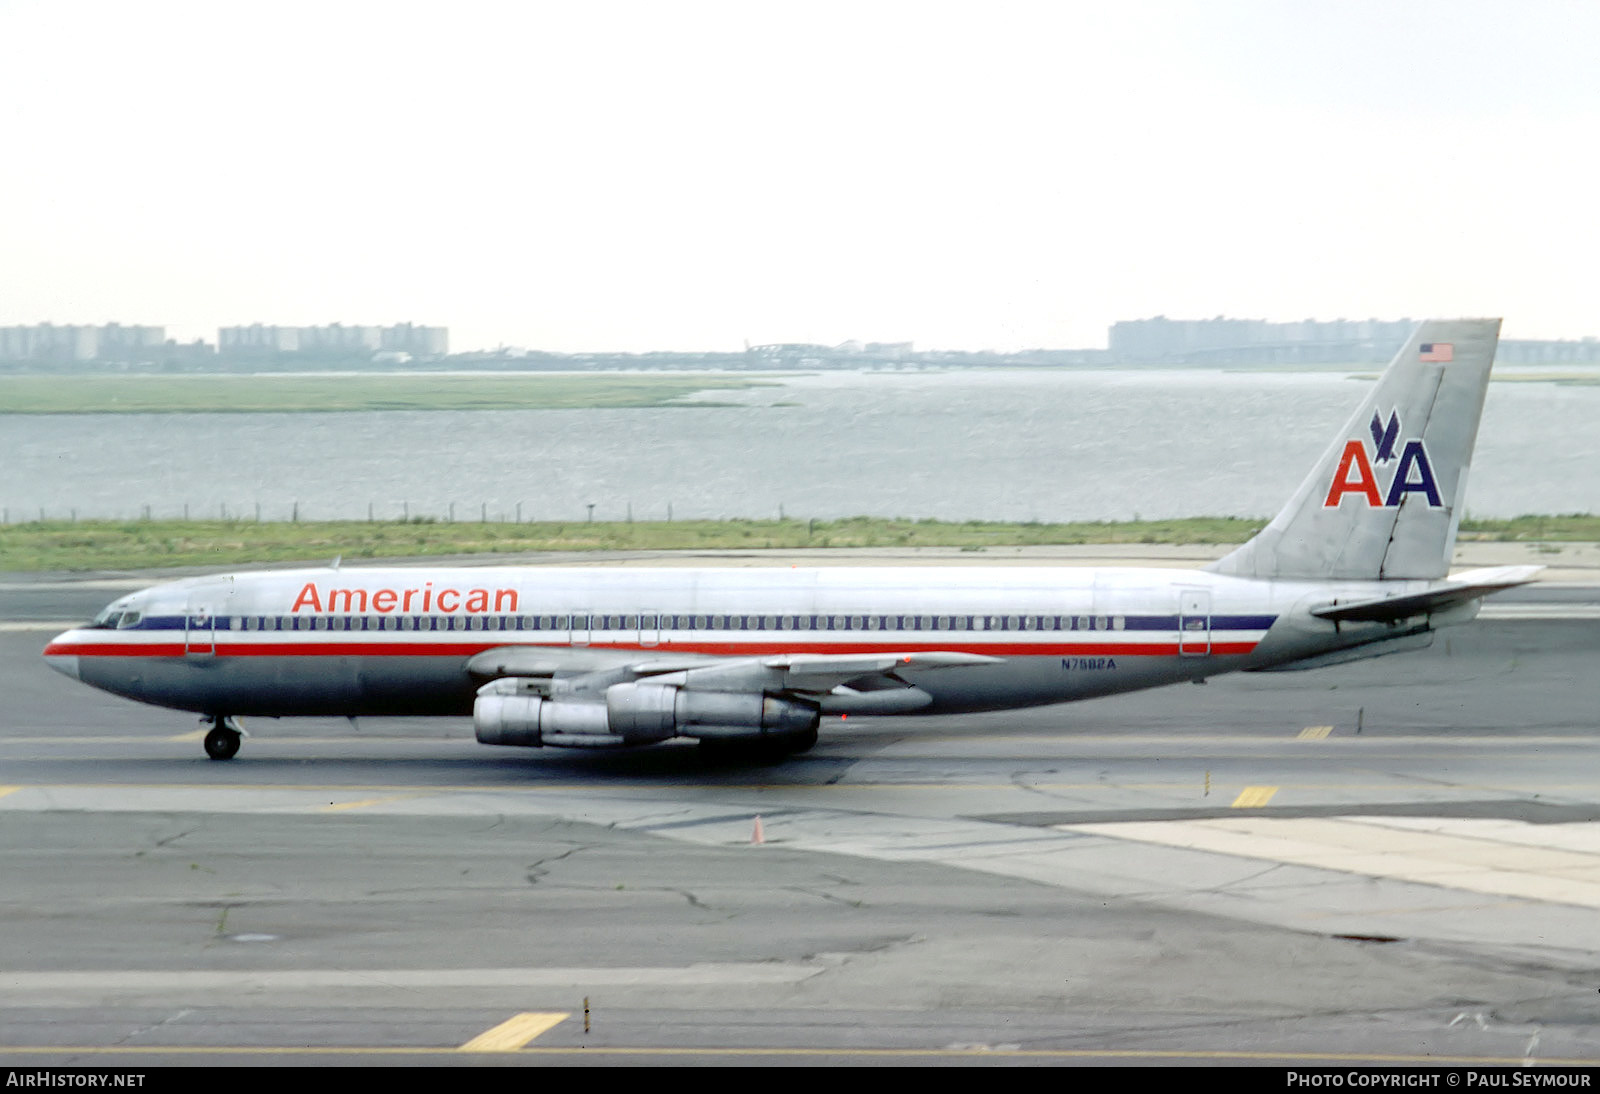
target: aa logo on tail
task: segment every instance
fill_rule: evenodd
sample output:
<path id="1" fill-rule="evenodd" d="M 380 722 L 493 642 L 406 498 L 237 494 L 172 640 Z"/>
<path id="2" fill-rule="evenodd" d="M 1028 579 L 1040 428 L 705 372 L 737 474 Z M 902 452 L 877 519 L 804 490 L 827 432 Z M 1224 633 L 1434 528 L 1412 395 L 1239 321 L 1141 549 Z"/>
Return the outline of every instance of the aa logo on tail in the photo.
<path id="1" fill-rule="evenodd" d="M 1442 503 L 1433 470 L 1423 440 L 1417 439 L 1407 440 L 1398 456 L 1395 451 L 1401 427 L 1397 412 L 1392 408 L 1387 423 L 1375 412 L 1369 427 L 1372 439 L 1372 453 L 1369 457 L 1367 445 L 1361 439 L 1350 439 L 1345 445 L 1323 504 L 1323 508 L 1338 508 L 1347 495 L 1353 495 L 1370 508 L 1393 508 L 1399 506 L 1409 493 L 1424 494 L 1430 507 L 1440 507 Z M 1380 490 L 1375 466 L 1382 467 L 1397 460 L 1386 492 Z"/>

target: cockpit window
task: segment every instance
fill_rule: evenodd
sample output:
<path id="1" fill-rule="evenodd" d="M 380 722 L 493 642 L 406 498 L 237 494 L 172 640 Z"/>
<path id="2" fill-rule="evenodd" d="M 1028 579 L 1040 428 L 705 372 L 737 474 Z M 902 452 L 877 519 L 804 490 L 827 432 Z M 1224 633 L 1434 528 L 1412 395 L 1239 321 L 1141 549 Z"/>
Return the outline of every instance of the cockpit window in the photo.
<path id="1" fill-rule="evenodd" d="M 98 614 L 90 625 L 91 629 L 124 629 L 137 626 L 142 617 L 140 612 L 127 610 L 113 605 L 107 607 Z"/>

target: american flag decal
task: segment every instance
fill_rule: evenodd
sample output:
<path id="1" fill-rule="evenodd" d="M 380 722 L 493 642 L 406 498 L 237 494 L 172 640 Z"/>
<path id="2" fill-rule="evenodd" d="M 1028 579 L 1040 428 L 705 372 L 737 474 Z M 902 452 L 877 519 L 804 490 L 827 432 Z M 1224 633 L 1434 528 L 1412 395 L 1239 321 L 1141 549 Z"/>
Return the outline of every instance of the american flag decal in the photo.
<path id="1" fill-rule="evenodd" d="M 1453 361 L 1453 343 L 1422 343 L 1420 347 L 1419 360 L 1423 362 L 1442 363 L 1449 363 Z"/>

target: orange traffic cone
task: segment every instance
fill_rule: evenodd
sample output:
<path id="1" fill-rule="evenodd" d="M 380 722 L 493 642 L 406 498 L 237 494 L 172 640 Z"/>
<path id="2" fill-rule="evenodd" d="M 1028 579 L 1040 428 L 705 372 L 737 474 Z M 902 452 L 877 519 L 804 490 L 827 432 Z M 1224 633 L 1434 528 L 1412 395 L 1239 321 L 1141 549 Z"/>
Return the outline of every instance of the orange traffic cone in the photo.
<path id="1" fill-rule="evenodd" d="M 750 843 L 754 844 L 764 844 L 764 835 L 763 824 L 760 815 L 757 815 L 754 820 L 753 830 Z"/>

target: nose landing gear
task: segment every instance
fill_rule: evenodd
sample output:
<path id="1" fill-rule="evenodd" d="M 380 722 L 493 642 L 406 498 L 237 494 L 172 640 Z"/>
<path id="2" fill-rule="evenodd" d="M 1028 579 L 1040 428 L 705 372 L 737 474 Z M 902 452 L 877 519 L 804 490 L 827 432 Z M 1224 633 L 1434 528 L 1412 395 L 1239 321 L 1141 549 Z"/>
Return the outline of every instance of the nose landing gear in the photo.
<path id="1" fill-rule="evenodd" d="M 204 747 L 209 758 L 216 761 L 230 760 L 236 755 L 240 747 L 244 729 L 230 716 L 206 716 L 201 718 L 201 724 L 211 726 L 204 736 Z"/>

